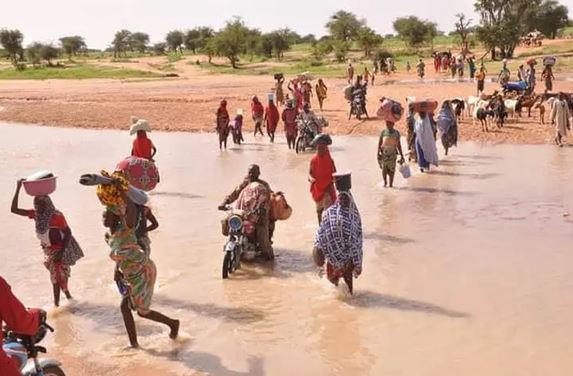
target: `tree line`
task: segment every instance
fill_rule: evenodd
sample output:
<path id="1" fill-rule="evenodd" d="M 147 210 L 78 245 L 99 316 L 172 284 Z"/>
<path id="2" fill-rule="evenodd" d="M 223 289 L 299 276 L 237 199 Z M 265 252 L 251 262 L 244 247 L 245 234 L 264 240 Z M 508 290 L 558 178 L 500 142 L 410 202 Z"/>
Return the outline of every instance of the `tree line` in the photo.
<path id="1" fill-rule="evenodd" d="M 365 57 L 380 56 L 380 50 L 385 38 L 368 26 L 365 19 L 360 19 L 352 13 L 342 10 L 335 13 L 325 24 L 328 34 L 320 39 L 311 34 L 302 36 L 287 28 L 265 33 L 247 26 L 241 18 L 236 17 L 226 22 L 225 26 L 217 31 L 207 26 L 184 30 L 174 30 L 167 33 L 164 41 L 151 45 L 149 34 L 142 32 L 134 32 L 124 29 L 116 32 L 109 49 L 117 58 L 130 52 L 164 54 L 168 52 L 181 53 L 186 50 L 207 55 L 209 62 L 216 56 L 227 58 L 233 68 L 237 68 L 241 55 L 258 55 L 281 60 L 286 52 L 295 44 L 304 43 L 312 44 L 312 57 L 318 60 L 332 54 L 338 62 L 344 61 L 352 47 L 357 46 L 363 51 Z M 474 7 L 480 17 L 479 24 L 473 26 L 473 21 L 462 14 L 456 15 L 455 34 L 459 35 L 461 43 L 467 49 L 468 36 L 473 35 L 492 53 L 492 57 L 512 57 L 520 37 L 534 30 L 539 30 L 548 37 L 555 38 L 559 29 L 571 24 L 566 6 L 559 4 L 557 0 L 475 0 Z M 59 39 L 59 46 L 34 42 L 23 49 L 23 34 L 18 30 L 2 29 L 0 33 L 0 43 L 14 64 L 26 59 L 35 66 L 43 60 L 50 64 L 63 53 L 70 59 L 88 48 L 82 36 L 68 36 Z M 393 23 L 393 27 L 399 37 L 411 47 L 416 48 L 431 45 L 435 37 L 442 34 L 435 23 L 412 16 L 397 18 Z"/>

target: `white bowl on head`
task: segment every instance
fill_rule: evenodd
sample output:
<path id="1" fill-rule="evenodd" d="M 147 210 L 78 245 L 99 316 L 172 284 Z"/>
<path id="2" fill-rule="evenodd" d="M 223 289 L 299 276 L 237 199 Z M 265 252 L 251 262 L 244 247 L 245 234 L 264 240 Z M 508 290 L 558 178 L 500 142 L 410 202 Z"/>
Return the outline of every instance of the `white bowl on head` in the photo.
<path id="1" fill-rule="evenodd" d="M 51 173 L 47 171 L 43 171 L 30 175 L 23 183 L 23 187 L 27 194 L 34 197 L 39 196 L 46 196 L 52 194 L 56 189 L 56 185 L 57 177 Z"/>

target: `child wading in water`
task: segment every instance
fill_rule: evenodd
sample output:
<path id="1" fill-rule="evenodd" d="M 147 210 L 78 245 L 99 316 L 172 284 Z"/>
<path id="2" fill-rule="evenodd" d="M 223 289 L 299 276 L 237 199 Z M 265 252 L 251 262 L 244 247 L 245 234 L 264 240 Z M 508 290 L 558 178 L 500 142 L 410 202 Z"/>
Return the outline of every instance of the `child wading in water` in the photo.
<path id="1" fill-rule="evenodd" d="M 388 177 L 389 179 L 389 186 L 393 188 L 393 184 L 396 168 L 397 159 L 398 153 L 401 157 L 399 163 L 403 164 L 405 160 L 403 154 L 400 141 L 400 134 L 394 127 L 395 123 L 386 121 L 386 129 L 383 130 L 380 135 L 378 147 L 377 157 L 380 168 L 381 168 L 385 187 L 388 187 Z"/>

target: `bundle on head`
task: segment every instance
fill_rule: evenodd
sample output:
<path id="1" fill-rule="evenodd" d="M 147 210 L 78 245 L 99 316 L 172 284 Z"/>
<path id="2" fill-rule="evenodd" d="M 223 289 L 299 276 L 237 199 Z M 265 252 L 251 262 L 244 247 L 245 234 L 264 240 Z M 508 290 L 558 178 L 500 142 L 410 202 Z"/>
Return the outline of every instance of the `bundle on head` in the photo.
<path id="1" fill-rule="evenodd" d="M 113 184 L 99 185 L 97 187 L 97 194 L 98 198 L 103 205 L 107 207 L 119 207 L 125 205 L 125 194 L 129 188 L 129 184 L 127 178 L 123 173 L 119 172 L 115 172 L 112 174 L 107 173 L 106 171 L 102 171 L 101 175 L 105 177 L 111 178 L 114 182 Z"/>

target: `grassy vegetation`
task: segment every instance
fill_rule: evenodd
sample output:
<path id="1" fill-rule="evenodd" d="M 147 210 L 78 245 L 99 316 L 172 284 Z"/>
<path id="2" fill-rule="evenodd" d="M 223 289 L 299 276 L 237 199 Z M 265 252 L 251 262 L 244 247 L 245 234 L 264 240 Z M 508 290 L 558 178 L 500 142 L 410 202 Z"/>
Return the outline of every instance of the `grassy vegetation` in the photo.
<path id="1" fill-rule="evenodd" d="M 9 68 L 0 70 L 0 80 L 17 79 L 43 80 L 48 79 L 92 79 L 96 78 L 119 79 L 135 78 L 160 77 L 159 75 L 149 72 L 131 69 L 107 67 L 99 67 L 87 64 L 79 64 L 63 68 L 49 67 L 29 68 L 22 71 L 18 71 L 13 68 Z"/>
<path id="2" fill-rule="evenodd" d="M 167 59 L 169 63 L 173 63 L 179 61 L 183 58 L 182 54 L 178 53 L 171 53 L 167 55 Z"/>
<path id="3" fill-rule="evenodd" d="M 516 56 L 518 58 L 543 55 L 549 55 L 562 54 L 573 53 L 573 41 L 569 44 L 565 44 L 548 46 L 544 46 L 540 48 L 534 48 L 525 51 L 521 53 Z"/>

